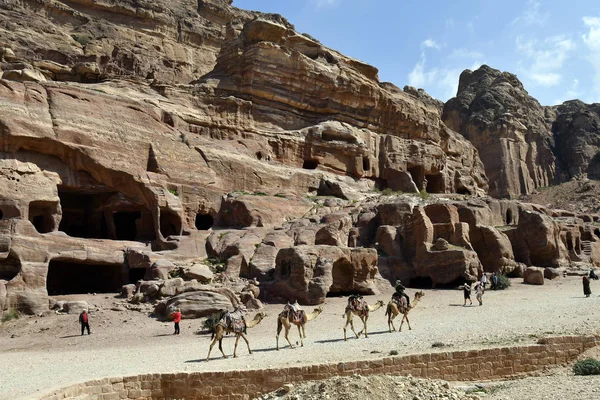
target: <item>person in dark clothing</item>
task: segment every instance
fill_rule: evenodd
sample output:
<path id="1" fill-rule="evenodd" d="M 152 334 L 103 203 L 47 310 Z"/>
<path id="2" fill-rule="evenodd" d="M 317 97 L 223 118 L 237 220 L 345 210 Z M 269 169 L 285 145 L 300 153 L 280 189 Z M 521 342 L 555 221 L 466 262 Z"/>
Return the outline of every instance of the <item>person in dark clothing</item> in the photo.
<path id="1" fill-rule="evenodd" d="M 583 281 L 583 288 L 584 294 L 587 298 L 588 297 L 591 295 L 590 282 L 588 276 L 583 276 L 582 283 Z"/>
<path id="2" fill-rule="evenodd" d="M 492 290 L 496 290 L 498 286 L 498 277 L 496 273 L 497 272 L 494 272 L 491 278 L 491 288 Z"/>
<path id="3" fill-rule="evenodd" d="M 406 303 L 409 308 L 410 306 L 410 300 L 409 296 L 405 293 L 406 288 L 402 285 L 401 280 L 397 280 L 395 287 L 396 292 L 392 295 L 393 299 L 394 297 L 400 300 L 402 296 L 406 299 Z"/>
<path id="4" fill-rule="evenodd" d="M 81 335 L 84 335 L 84 330 L 87 329 L 87 332 L 89 336 L 90 334 L 89 317 L 86 311 L 85 310 L 80 314 L 79 318 L 79 322 L 81 325 Z"/>
<path id="5" fill-rule="evenodd" d="M 594 270 L 590 270 L 589 276 L 589 280 L 590 279 L 598 280 L 600 278 L 595 274 Z"/>
<path id="6" fill-rule="evenodd" d="M 471 294 L 471 284 L 470 282 L 466 282 L 463 286 L 464 303 L 463 306 L 466 306 L 466 301 L 469 300 L 470 304 L 471 305 L 472 305 Z"/>

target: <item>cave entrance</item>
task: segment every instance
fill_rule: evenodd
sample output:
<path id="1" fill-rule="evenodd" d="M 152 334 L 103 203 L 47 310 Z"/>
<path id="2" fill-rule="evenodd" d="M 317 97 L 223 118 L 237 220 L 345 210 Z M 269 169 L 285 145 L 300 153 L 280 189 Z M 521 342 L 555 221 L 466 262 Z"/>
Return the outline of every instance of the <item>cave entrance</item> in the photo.
<path id="1" fill-rule="evenodd" d="M 424 168 L 420 166 L 416 166 L 408 168 L 408 171 L 411 176 L 413 181 L 417 187 L 417 190 L 421 191 L 423 187 L 424 175 Z"/>
<path id="2" fill-rule="evenodd" d="M 84 263 L 78 262 L 52 260 L 49 264 L 47 279 L 47 290 L 49 296 L 58 295 L 100 293 L 119 293 L 123 285 L 128 283 L 128 277 L 125 266 L 121 264 Z"/>
<path id="3" fill-rule="evenodd" d="M 160 231 L 163 237 L 166 238 L 169 236 L 176 236 L 180 235 L 182 226 L 181 219 L 178 215 L 168 210 L 161 210 L 160 217 Z"/>
<path id="4" fill-rule="evenodd" d="M 62 218 L 58 229 L 72 237 L 117 240 L 142 241 L 150 241 L 155 239 L 154 225 L 152 213 L 142 205 L 134 202 L 117 192 L 89 192 L 59 187 L 58 192 L 62 207 Z"/>
<path id="5" fill-rule="evenodd" d="M 507 209 L 506 214 L 506 225 L 512 225 L 513 223 L 513 216 L 512 211 L 511 209 Z"/>
<path id="6" fill-rule="evenodd" d="M 135 268 L 133 269 L 129 269 L 128 272 L 128 279 L 129 283 L 133 283 L 134 284 L 141 280 L 144 280 L 146 273 L 146 268 Z"/>
<path id="7" fill-rule="evenodd" d="M 122 240 L 135 241 L 138 236 L 137 231 L 137 227 L 136 223 L 141 217 L 141 212 L 137 211 L 120 211 L 113 214 L 113 220 L 115 228 L 116 240 Z"/>
<path id="8" fill-rule="evenodd" d="M 370 167 L 370 162 L 369 158 L 365 157 L 363 157 L 362 160 L 363 171 L 365 172 L 369 172 L 371 168 Z"/>
<path id="9" fill-rule="evenodd" d="M 597 237 L 600 239 L 600 229 L 596 228 L 594 231 L 594 233 L 596 236 Z"/>
<path id="10" fill-rule="evenodd" d="M 17 256 L 12 252 L 10 252 L 7 258 L 0 261 L 0 280 L 4 280 L 9 281 L 16 277 L 21 270 L 21 263 Z"/>
<path id="11" fill-rule="evenodd" d="M 56 225 L 54 217 L 58 212 L 58 205 L 56 202 L 38 201 L 34 201 L 29 204 L 29 220 L 34 226 L 38 233 L 48 233 L 54 230 Z"/>
<path id="12" fill-rule="evenodd" d="M 2 209 L 0 209 L 0 220 L 3 219 L 3 214 L 4 216 Z"/>
<path id="13" fill-rule="evenodd" d="M 354 281 L 354 268 L 350 260 L 343 258 L 333 263 L 333 267 L 332 272 L 333 282 L 328 295 L 334 296 L 347 295 L 352 293 Z"/>
<path id="14" fill-rule="evenodd" d="M 427 181 L 426 191 L 429 193 L 445 193 L 445 180 L 443 174 L 436 174 L 434 175 L 426 175 L 425 178 Z"/>
<path id="15" fill-rule="evenodd" d="M 304 160 L 302 168 L 305 169 L 309 170 L 313 170 L 317 168 L 319 164 L 319 161 L 314 159 Z"/>
<path id="16" fill-rule="evenodd" d="M 198 213 L 197 215 L 196 213 L 195 223 L 195 227 L 199 230 L 208 230 L 212 227 L 214 223 L 214 219 L 210 214 L 206 214 Z"/>

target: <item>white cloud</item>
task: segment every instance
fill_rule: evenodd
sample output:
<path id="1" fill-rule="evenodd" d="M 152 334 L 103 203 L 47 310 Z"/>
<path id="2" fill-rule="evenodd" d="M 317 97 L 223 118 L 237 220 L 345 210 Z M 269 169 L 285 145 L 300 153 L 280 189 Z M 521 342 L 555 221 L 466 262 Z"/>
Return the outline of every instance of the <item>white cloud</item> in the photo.
<path id="1" fill-rule="evenodd" d="M 547 38 L 543 41 L 535 40 L 525 40 L 521 37 L 517 37 L 516 44 L 518 51 L 530 59 L 531 63 L 525 71 L 525 75 L 537 84 L 541 86 L 551 87 L 560 83 L 562 76 L 560 72 L 569 56 L 576 46 L 574 41 L 564 36 L 560 35 Z"/>
<path id="2" fill-rule="evenodd" d="M 429 39 L 424 40 L 421 44 L 423 47 L 428 48 L 440 49 L 441 47 L 439 44 L 432 39 L 429 38 Z"/>
<path id="3" fill-rule="evenodd" d="M 577 79 L 573 79 L 569 89 L 566 91 L 564 97 L 554 100 L 553 104 L 561 104 L 565 102 L 566 101 L 575 99 L 580 98 L 582 94 L 579 89 L 579 80 Z"/>
<path id="4" fill-rule="evenodd" d="M 453 67 L 437 67 L 427 68 L 426 55 L 422 52 L 419 60 L 415 65 L 413 69 L 408 76 L 408 83 L 412 86 L 425 89 L 429 94 L 444 101 L 456 95 L 459 81 L 459 77 L 465 68 Z M 470 67 L 470 69 L 478 69 L 483 63 L 475 62 Z"/>
<path id="5" fill-rule="evenodd" d="M 476 51 L 462 48 L 457 48 L 459 49 L 455 49 L 450 53 L 449 57 L 455 59 L 481 59 L 485 56 L 480 52 Z"/>
<path id="6" fill-rule="evenodd" d="M 594 70 L 594 89 L 593 87 L 594 97 L 590 101 L 600 102 L 600 17 L 584 17 L 583 20 L 585 26 L 589 31 L 583 35 L 583 40 L 589 51 L 587 58 L 591 63 Z"/>
<path id="7" fill-rule="evenodd" d="M 320 8 L 331 8 L 336 7 L 340 5 L 342 0 L 311 0 L 311 2 L 315 7 Z"/>
<path id="8" fill-rule="evenodd" d="M 541 26 L 545 25 L 549 18 L 550 14 L 547 12 L 541 11 L 541 5 L 540 1 L 534 0 L 527 0 L 526 7 L 522 14 L 518 16 L 513 20 L 511 24 L 514 25 L 521 24 L 531 26 L 538 25 L 536 26 Z"/>

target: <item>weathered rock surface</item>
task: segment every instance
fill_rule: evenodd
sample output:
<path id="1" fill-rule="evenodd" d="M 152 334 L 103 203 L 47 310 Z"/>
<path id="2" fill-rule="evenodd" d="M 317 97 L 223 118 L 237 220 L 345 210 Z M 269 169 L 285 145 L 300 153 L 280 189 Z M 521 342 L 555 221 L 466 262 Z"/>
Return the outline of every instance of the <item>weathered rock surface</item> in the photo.
<path id="1" fill-rule="evenodd" d="M 553 142 L 551 123 L 547 118 L 545 110 L 533 97 L 529 96 L 522 84 L 515 75 L 499 71 L 485 65 L 474 71 L 466 70 L 461 74 L 457 96 L 445 104 L 442 118 L 448 127 L 460 133 L 475 145 L 484 164 L 489 181 L 489 194 L 495 197 L 506 197 L 531 193 L 535 188 L 552 184 L 559 178 L 560 172 L 557 168 L 555 157 L 552 152 Z"/>
<path id="2" fill-rule="evenodd" d="M 524 279 L 524 283 L 534 285 L 544 285 L 544 268 L 536 267 L 529 267 L 525 269 L 523 279 Z"/>

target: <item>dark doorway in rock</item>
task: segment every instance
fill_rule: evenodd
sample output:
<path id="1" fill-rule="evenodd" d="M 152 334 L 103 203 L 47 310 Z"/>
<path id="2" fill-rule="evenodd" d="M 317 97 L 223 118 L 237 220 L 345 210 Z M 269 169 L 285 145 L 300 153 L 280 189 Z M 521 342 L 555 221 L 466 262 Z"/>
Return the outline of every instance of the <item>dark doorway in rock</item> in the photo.
<path id="1" fill-rule="evenodd" d="M 445 184 L 444 175 L 440 174 L 435 174 L 433 175 L 426 175 L 427 183 L 426 191 L 429 193 L 445 193 Z"/>
<path id="2" fill-rule="evenodd" d="M 466 195 L 468 196 L 472 194 L 470 190 L 466 188 L 462 187 L 464 188 L 460 188 L 457 190 L 457 194 Z"/>
<path id="3" fill-rule="evenodd" d="M 594 233 L 596 236 L 596 237 L 600 239 L 600 229 L 596 229 L 595 228 Z"/>
<path id="4" fill-rule="evenodd" d="M 54 215 L 57 214 L 58 208 L 58 203 L 42 201 L 34 201 L 29 204 L 29 219 L 39 233 L 45 233 L 52 232 L 55 228 L 55 222 Z"/>
<path id="5" fill-rule="evenodd" d="M 346 295 L 352 293 L 354 279 L 354 268 L 350 260 L 343 258 L 333 263 L 333 267 L 332 272 L 333 282 L 328 294 L 331 296 L 335 296 Z"/>
<path id="6" fill-rule="evenodd" d="M 409 280 L 409 287 L 413 288 L 417 288 L 428 289 L 433 287 L 433 285 L 432 280 L 428 277 L 417 277 Z"/>
<path id="7" fill-rule="evenodd" d="M 4 216 L 2 209 L 0 209 L 0 220 L 3 219 L 3 214 Z"/>
<path id="8" fill-rule="evenodd" d="M 424 171 L 423 167 L 419 166 L 413 166 L 415 167 L 410 167 L 409 166 L 408 171 L 411 176 L 413 181 L 417 187 L 418 191 L 422 190 L 423 187 Z"/>
<path id="9" fill-rule="evenodd" d="M 6 259 L 0 260 L 0 280 L 4 280 L 9 281 L 16 277 L 21 270 L 21 263 L 17 256 L 11 251 Z"/>
<path id="10" fill-rule="evenodd" d="M 49 264 L 47 279 L 47 289 L 50 296 L 57 295 L 99 293 L 117 293 L 121 291 L 121 287 L 128 282 L 128 277 L 124 264 L 110 264 L 88 263 L 52 260 Z"/>
<path id="11" fill-rule="evenodd" d="M 60 187 L 58 192 L 61 203 L 63 215 L 59 226 L 59 230 L 72 237 L 104 239 L 111 239 L 109 235 L 108 228 L 104 212 L 103 205 L 107 203 L 109 198 L 114 193 L 90 193 L 62 190 Z"/>
<path id="12" fill-rule="evenodd" d="M 363 157 L 362 160 L 363 171 L 366 172 L 370 172 L 370 162 L 369 158 L 365 157 Z"/>
<path id="13" fill-rule="evenodd" d="M 206 214 L 198 213 L 197 215 L 196 213 L 195 223 L 195 227 L 199 230 L 208 230 L 212 227 L 214 223 L 214 219 L 210 214 Z"/>
<path id="14" fill-rule="evenodd" d="M 513 223 L 513 216 L 512 211 L 511 209 L 507 209 L 506 214 L 506 225 L 512 225 Z"/>
<path id="15" fill-rule="evenodd" d="M 319 164 L 318 160 L 310 159 L 308 160 L 304 160 L 302 169 L 313 170 L 317 168 Z"/>
<path id="16" fill-rule="evenodd" d="M 146 269 L 144 268 L 135 268 L 133 269 L 129 269 L 128 272 L 128 279 L 129 283 L 136 283 L 140 280 L 144 280 L 146 273 Z"/>
<path id="17" fill-rule="evenodd" d="M 122 240 L 135 241 L 137 237 L 137 222 L 141 217 L 141 212 L 137 211 L 120 211 L 113 214 L 113 219 L 115 228 L 116 240 Z"/>
<path id="18" fill-rule="evenodd" d="M 160 217 L 160 231 L 163 237 L 166 238 L 169 236 L 175 236 L 180 235 L 181 231 L 181 218 L 176 214 L 168 210 L 161 210 Z"/>

